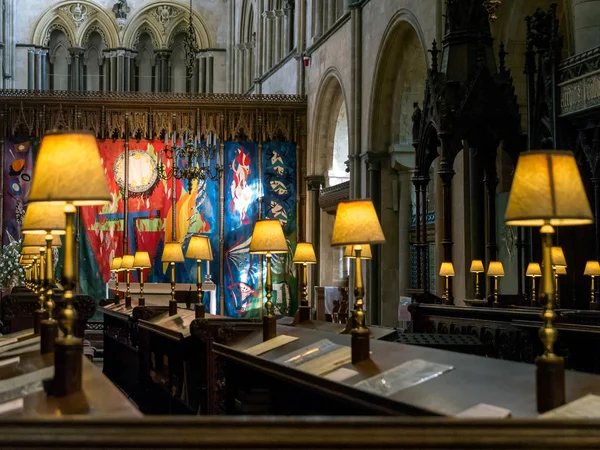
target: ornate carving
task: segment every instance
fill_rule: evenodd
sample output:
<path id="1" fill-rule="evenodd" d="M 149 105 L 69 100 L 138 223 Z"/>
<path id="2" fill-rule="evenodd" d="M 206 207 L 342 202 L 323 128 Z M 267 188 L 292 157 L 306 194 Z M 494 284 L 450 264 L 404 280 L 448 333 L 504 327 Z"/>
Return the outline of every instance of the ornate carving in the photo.
<path id="1" fill-rule="evenodd" d="M 66 26 L 59 22 L 55 22 L 49 26 L 46 32 L 45 37 L 43 41 L 43 46 L 48 47 L 50 42 L 51 35 L 54 31 L 58 30 L 63 32 L 69 43 L 69 46 L 74 45 L 71 41 L 69 32 Z"/>
<path id="2" fill-rule="evenodd" d="M 114 13 L 116 19 L 119 20 L 126 20 L 128 14 L 130 10 L 130 8 L 127 3 L 127 0 L 117 0 L 113 6 L 112 8 L 112 12 Z"/>
<path id="3" fill-rule="evenodd" d="M 82 41 L 82 45 L 86 45 L 86 44 L 89 40 L 91 34 L 95 32 L 99 34 L 100 35 L 105 46 L 108 46 L 108 41 L 104 28 L 98 25 L 99 24 L 94 24 L 87 28 L 86 32 L 83 37 Z"/>
<path id="4" fill-rule="evenodd" d="M 75 3 L 70 5 L 60 7 L 59 10 L 65 13 L 73 22 L 77 28 L 78 28 L 91 17 L 96 14 L 97 10 L 84 4 L 79 3 Z"/>
<path id="5" fill-rule="evenodd" d="M 162 25 L 163 29 L 163 35 L 166 31 L 166 30 L 173 19 L 175 19 L 183 14 L 183 10 L 178 8 L 174 8 L 173 6 L 162 5 L 155 8 L 152 12 L 152 14 L 157 21 Z"/>

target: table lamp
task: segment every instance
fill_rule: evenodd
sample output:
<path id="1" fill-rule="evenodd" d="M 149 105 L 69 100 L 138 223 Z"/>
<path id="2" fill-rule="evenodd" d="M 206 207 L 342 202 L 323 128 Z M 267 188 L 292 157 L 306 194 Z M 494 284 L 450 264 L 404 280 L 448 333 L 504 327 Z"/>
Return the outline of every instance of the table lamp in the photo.
<path id="1" fill-rule="evenodd" d="M 74 223 L 77 206 L 109 204 L 112 200 L 95 137 L 88 132 L 64 131 L 46 133 L 41 142 L 34 170 L 28 199 L 29 203 L 49 203 L 63 206 L 65 214 L 65 226 L 64 257 L 62 275 L 65 305 L 61 315 L 61 321 L 64 331 L 64 337 L 57 338 L 55 344 L 55 362 L 54 395 L 63 396 L 81 390 L 82 364 L 82 339 L 74 337 L 74 324 L 77 316 L 72 304 L 76 279 L 74 260 Z"/>
<path id="2" fill-rule="evenodd" d="M 354 327 L 351 332 L 352 354 L 352 363 L 355 364 L 369 358 L 369 330 L 365 323 L 365 313 L 363 309 L 364 290 L 362 276 L 362 246 L 367 244 L 371 245 L 385 243 L 385 238 L 372 201 L 368 199 L 358 199 L 360 200 L 343 201 L 338 203 L 331 242 L 331 246 L 344 246 L 353 245 L 356 258 L 355 265 L 355 279 L 354 294 L 355 300 L 354 309 L 352 314 Z"/>
<path id="3" fill-rule="evenodd" d="M 46 264 L 48 260 L 47 251 L 50 253 L 50 262 L 52 255 L 52 247 L 61 247 L 61 241 L 59 235 L 47 235 L 50 239 L 46 241 L 46 235 L 42 234 L 25 234 L 22 245 L 22 249 L 32 248 L 34 252 L 37 250 L 39 257 L 36 261 L 37 265 L 36 291 L 39 301 L 39 308 L 33 312 L 33 316 L 34 334 L 41 335 L 41 323 L 52 315 L 54 305 L 52 298 L 52 286 L 50 286 L 50 291 L 48 294 L 48 285 L 53 278 L 51 270 L 49 279 L 47 273 Z M 53 349 L 53 342 L 49 345 L 47 341 L 45 343 Z M 48 301 L 53 303 L 47 307 Z M 46 338 L 52 337 L 47 335 Z"/>
<path id="4" fill-rule="evenodd" d="M 167 242 L 164 247 L 162 257 L 162 263 L 170 263 L 171 281 L 171 298 L 169 304 L 169 315 L 172 316 L 177 314 L 177 303 L 175 297 L 176 278 L 175 275 L 175 264 L 178 263 L 184 262 L 184 255 L 183 255 L 181 243 L 175 242 Z"/>
<path id="5" fill-rule="evenodd" d="M 584 271 L 584 276 L 591 276 L 590 307 L 589 305 L 590 310 L 596 309 L 595 292 L 594 279 L 596 276 L 600 276 L 600 263 L 597 261 L 587 261 Z"/>
<path id="6" fill-rule="evenodd" d="M 197 303 L 195 307 L 195 318 L 203 318 L 205 315 L 205 309 L 203 301 L 202 276 L 201 265 L 202 261 L 212 261 L 213 259 L 212 251 L 210 243 L 210 239 L 206 236 L 191 236 L 186 253 L 185 258 L 196 259 L 197 263 Z"/>
<path id="7" fill-rule="evenodd" d="M 125 272 L 126 289 L 125 302 L 125 307 L 130 310 L 131 304 L 130 281 L 130 271 L 134 269 L 134 255 L 125 254 L 122 258 L 120 270 L 124 270 Z"/>
<path id="8" fill-rule="evenodd" d="M 115 287 L 116 293 L 115 304 L 119 304 L 120 300 L 119 285 L 119 274 L 121 270 L 122 258 L 123 257 L 113 257 L 112 262 L 111 260 L 110 271 L 114 273 L 115 273 Z"/>
<path id="9" fill-rule="evenodd" d="M 356 245 L 346 245 L 344 249 L 343 257 L 353 260 L 357 259 L 356 258 Z M 362 248 L 361 249 L 361 260 L 372 260 L 372 254 L 370 244 L 366 244 L 358 247 Z M 354 318 L 351 314 L 347 319 L 345 329 L 340 334 L 351 334 L 352 329 L 356 328 L 354 322 Z M 364 303 L 363 308 L 364 310 Z"/>
<path id="10" fill-rule="evenodd" d="M 293 258 L 293 263 L 302 266 L 303 275 L 302 276 L 302 296 L 298 312 L 298 317 L 300 322 L 311 321 L 311 308 L 308 299 L 308 287 L 307 272 L 309 264 L 316 264 L 317 260 L 312 243 L 304 242 L 298 242 Z"/>
<path id="11" fill-rule="evenodd" d="M 531 298 L 531 306 L 533 307 L 537 306 L 536 288 L 535 279 L 537 277 L 541 277 L 542 275 L 541 268 L 539 263 L 529 263 L 526 272 L 526 277 L 531 277 L 532 281 Z"/>
<path id="12" fill-rule="evenodd" d="M 554 226 L 585 225 L 593 223 L 593 217 L 573 152 L 554 150 L 537 150 L 522 153 L 517 163 L 505 215 L 506 225 L 541 227 L 540 231 L 542 243 L 542 276 L 540 302 L 545 305 L 542 317 L 544 324 L 539 334 L 544 347 L 544 354 L 536 359 L 537 393 L 537 407 L 539 412 L 544 412 L 555 408 L 565 403 L 564 359 L 554 354 L 554 348 L 558 333 L 553 324 L 555 317 L 555 287 L 552 271 L 551 249 Z"/>
<path id="13" fill-rule="evenodd" d="M 140 296 L 138 300 L 138 306 L 145 306 L 144 289 L 144 269 L 150 268 L 152 267 L 150 259 L 149 253 L 145 251 L 137 251 L 134 256 L 133 268 L 139 270 L 140 280 Z"/>
<path id="14" fill-rule="evenodd" d="M 254 227 L 251 240 L 249 252 L 251 254 L 265 255 L 267 263 L 267 269 L 265 285 L 265 292 L 267 301 L 265 302 L 266 314 L 263 318 L 263 340 L 265 341 L 276 337 L 276 320 L 273 314 L 272 301 L 272 286 L 271 259 L 273 254 L 288 254 L 288 248 L 287 242 L 279 220 L 275 219 L 265 219 L 257 221 Z"/>
<path id="15" fill-rule="evenodd" d="M 444 304 L 448 305 L 451 304 L 451 301 L 449 285 L 449 277 L 454 277 L 455 273 L 454 268 L 452 262 L 442 262 L 439 273 L 440 276 L 445 277 L 445 293 Z"/>
<path id="16" fill-rule="evenodd" d="M 560 303 L 559 280 L 557 270 L 558 267 L 566 267 L 567 265 L 564 253 L 561 247 L 557 246 L 553 246 L 551 249 L 551 255 L 552 267 L 554 271 L 555 289 L 555 307 L 558 308 L 560 307 Z"/>
<path id="17" fill-rule="evenodd" d="M 40 348 L 42 354 L 54 352 L 54 342 L 58 335 L 58 323 L 53 316 L 53 312 L 55 304 L 53 300 L 54 276 L 53 258 L 52 247 L 56 246 L 60 244 L 60 240 L 56 243 L 55 236 L 64 235 L 66 226 L 64 210 L 63 206 L 44 203 L 30 203 L 28 205 L 21 230 L 23 234 L 44 235 L 46 246 L 46 256 L 44 281 L 46 292 L 46 302 L 45 307 L 48 317 L 40 321 Z"/>
<path id="18" fill-rule="evenodd" d="M 504 271 L 503 267 L 502 262 L 498 261 L 490 261 L 488 266 L 487 277 L 494 277 L 494 298 L 493 307 L 499 307 L 498 296 L 498 277 L 504 277 Z"/>
<path id="19" fill-rule="evenodd" d="M 477 299 L 481 299 L 482 295 L 480 294 L 479 285 L 479 273 L 484 273 L 485 269 L 482 261 L 480 260 L 472 260 L 471 266 L 470 268 L 470 272 L 476 274 L 476 287 L 475 298 Z"/>

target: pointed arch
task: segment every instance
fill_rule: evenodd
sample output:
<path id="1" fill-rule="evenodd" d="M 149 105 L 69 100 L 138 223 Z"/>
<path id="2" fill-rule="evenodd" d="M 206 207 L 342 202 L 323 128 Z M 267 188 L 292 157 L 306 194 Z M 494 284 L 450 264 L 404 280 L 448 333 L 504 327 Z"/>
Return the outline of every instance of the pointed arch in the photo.
<path id="1" fill-rule="evenodd" d="M 59 17 L 54 17 L 52 21 L 45 27 L 41 35 L 39 40 L 33 40 L 34 44 L 39 45 L 46 47 L 49 45 L 52 33 L 58 30 L 64 33 L 69 43 L 69 46 L 74 46 L 76 42 L 75 34 L 71 27 L 63 18 Z"/>
<path id="2" fill-rule="evenodd" d="M 79 41 L 81 45 L 85 45 L 85 43 L 89 41 L 89 37 L 94 31 L 101 35 L 104 43 L 107 48 L 114 48 L 118 46 L 118 35 L 117 30 L 113 27 L 107 27 L 105 23 L 99 19 L 95 19 L 82 29 L 80 35 Z"/>
<path id="3" fill-rule="evenodd" d="M 150 37 L 154 50 L 161 49 L 163 45 L 160 39 L 160 31 L 153 25 L 147 21 L 143 21 L 134 31 L 132 38 L 131 44 L 126 47 L 136 50 L 138 49 L 140 37 L 142 34 L 146 34 Z"/>

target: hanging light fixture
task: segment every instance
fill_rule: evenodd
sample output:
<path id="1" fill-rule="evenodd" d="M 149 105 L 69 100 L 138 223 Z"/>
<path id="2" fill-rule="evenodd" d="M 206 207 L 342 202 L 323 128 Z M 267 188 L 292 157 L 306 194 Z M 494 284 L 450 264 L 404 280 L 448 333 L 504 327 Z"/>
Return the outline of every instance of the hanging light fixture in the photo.
<path id="1" fill-rule="evenodd" d="M 189 81 L 193 78 L 195 66 L 195 61 L 197 56 L 199 52 L 199 48 L 197 43 L 195 30 L 193 26 L 192 15 L 192 0 L 190 0 L 189 6 L 189 10 L 188 31 L 185 37 L 183 42 L 185 54 L 186 64 L 186 74 Z"/>

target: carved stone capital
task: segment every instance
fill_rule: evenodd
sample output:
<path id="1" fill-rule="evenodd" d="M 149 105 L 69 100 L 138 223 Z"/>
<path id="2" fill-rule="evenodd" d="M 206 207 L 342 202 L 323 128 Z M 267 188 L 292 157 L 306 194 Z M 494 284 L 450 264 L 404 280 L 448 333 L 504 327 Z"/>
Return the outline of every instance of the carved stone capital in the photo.
<path id="1" fill-rule="evenodd" d="M 307 186 L 308 190 L 313 191 L 320 191 L 325 185 L 325 177 L 322 175 L 311 175 L 306 177 Z"/>

